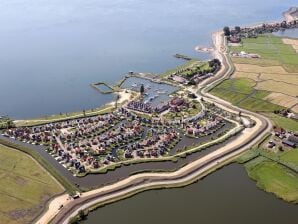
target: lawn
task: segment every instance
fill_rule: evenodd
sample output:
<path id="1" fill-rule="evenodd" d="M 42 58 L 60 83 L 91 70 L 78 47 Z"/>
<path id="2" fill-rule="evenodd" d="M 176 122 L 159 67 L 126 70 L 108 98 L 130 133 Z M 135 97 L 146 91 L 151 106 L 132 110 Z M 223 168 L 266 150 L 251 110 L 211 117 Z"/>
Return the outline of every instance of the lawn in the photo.
<path id="1" fill-rule="evenodd" d="M 287 151 L 283 153 L 280 157 L 280 159 L 281 161 L 286 163 L 290 165 L 292 166 L 290 167 L 293 167 L 298 168 L 298 149 L 293 149 L 288 151 Z"/>
<path id="2" fill-rule="evenodd" d="M 160 77 L 166 77 L 180 70 L 184 70 L 189 69 L 198 71 L 206 69 L 209 69 L 209 66 L 208 62 L 205 62 L 194 59 L 191 60 L 181 65 L 176 67 L 176 68 L 168 70 L 165 72 L 160 74 Z M 187 76 L 189 73 L 190 72 L 186 71 L 181 74 Z"/>
<path id="3" fill-rule="evenodd" d="M 1 194 L 0 201 L 0 223 L 8 223 L 12 224 L 23 223 L 32 223 L 32 221 L 41 211 L 47 200 L 55 195 L 64 192 L 63 188 L 53 179 L 49 175 L 39 164 L 26 154 L 16 150 L 0 145 L 0 190 Z"/>
<path id="4" fill-rule="evenodd" d="M 250 177 L 256 181 L 258 187 L 268 192 L 273 193 L 284 200 L 289 202 L 298 203 L 298 175 L 290 170 L 279 164 L 268 160 L 260 160 L 259 157 L 245 164 L 246 169 Z"/>
<path id="5" fill-rule="evenodd" d="M 298 131 L 298 122 L 292 119 L 286 118 L 279 115 L 278 115 L 271 113 L 266 113 L 265 116 L 266 116 L 272 121 L 273 125 L 280 127 L 281 127 L 287 130 Z"/>

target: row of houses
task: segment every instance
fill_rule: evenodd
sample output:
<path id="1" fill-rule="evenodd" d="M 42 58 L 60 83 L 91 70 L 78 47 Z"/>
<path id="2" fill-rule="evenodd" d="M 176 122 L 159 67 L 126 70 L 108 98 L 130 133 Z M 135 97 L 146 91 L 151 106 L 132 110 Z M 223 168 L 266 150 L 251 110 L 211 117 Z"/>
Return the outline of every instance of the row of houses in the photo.
<path id="1" fill-rule="evenodd" d="M 283 21 L 279 23 L 265 23 L 257 26 L 249 27 L 236 27 L 230 31 L 230 34 L 228 38 L 231 43 L 239 43 L 241 40 L 241 38 L 256 38 L 259 34 L 270 33 L 281 31 L 287 29 L 293 29 L 298 28 L 298 20 L 295 20 L 290 22 L 284 21 Z"/>

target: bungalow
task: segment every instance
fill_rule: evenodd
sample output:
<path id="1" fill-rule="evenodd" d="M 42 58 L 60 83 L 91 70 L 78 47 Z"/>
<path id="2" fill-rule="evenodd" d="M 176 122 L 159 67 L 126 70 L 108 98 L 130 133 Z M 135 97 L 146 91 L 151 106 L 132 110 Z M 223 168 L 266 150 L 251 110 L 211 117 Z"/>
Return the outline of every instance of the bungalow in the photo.
<path id="1" fill-rule="evenodd" d="M 275 129 L 274 127 L 274 132 L 276 136 L 280 137 L 284 137 L 282 136 L 286 133 L 284 129 L 280 127 L 276 127 Z"/>
<path id="2" fill-rule="evenodd" d="M 188 81 L 184 78 L 180 76 L 174 75 L 172 77 L 173 82 L 174 81 L 182 84 L 187 82 Z"/>
<path id="3" fill-rule="evenodd" d="M 295 143 L 288 140 L 283 140 L 282 142 L 283 144 L 288 146 L 294 148 L 296 147 Z"/>
<path id="4" fill-rule="evenodd" d="M 229 41 L 232 43 L 240 43 L 241 42 L 241 38 L 236 36 L 231 36 L 230 38 L 229 36 Z"/>
<path id="5" fill-rule="evenodd" d="M 287 140 L 292 142 L 295 143 L 296 146 L 298 143 L 298 137 L 294 135 L 290 135 Z"/>

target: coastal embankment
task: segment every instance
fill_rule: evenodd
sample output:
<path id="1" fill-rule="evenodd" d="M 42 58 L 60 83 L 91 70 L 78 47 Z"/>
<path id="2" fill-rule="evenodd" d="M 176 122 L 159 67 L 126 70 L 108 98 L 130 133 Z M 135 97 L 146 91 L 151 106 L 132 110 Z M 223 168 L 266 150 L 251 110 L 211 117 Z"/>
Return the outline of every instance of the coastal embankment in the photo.
<path id="1" fill-rule="evenodd" d="M 271 129 L 271 127 L 267 120 L 262 117 L 257 116 L 253 113 L 248 113 L 244 112 L 242 116 L 247 116 L 254 120 L 256 124 L 254 127 L 246 129 L 238 139 L 234 141 L 194 162 L 193 162 L 174 172 L 164 173 L 145 173 L 134 175 L 117 183 L 110 185 L 88 192 L 82 194 L 81 198 L 69 203 L 60 211 L 47 211 L 48 214 L 42 217 L 37 223 L 45 222 L 44 217 L 55 217 L 52 222 L 55 223 L 68 223 L 69 218 L 77 214 L 79 210 L 88 208 L 88 207 L 117 200 L 147 189 L 169 187 L 184 186 L 196 180 L 201 176 L 216 168 L 224 165 L 237 155 L 254 145 L 267 132 Z M 224 38 L 221 33 L 217 33 L 215 38 L 220 44 L 216 44 L 218 53 L 221 57 L 223 64 L 225 68 L 222 68 L 217 77 L 229 76 L 233 69 L 229 68 L 230 64 L 225 62 L 226 58 L 226 50 Z M 217 102 L 222 108 L 238 113 L 240 109 L 232 107 L 225 101 L 225 105 L 221 105 L 222 101 Z M 209 98 L 210 102 L 214 102 L 216 100 Z"/>

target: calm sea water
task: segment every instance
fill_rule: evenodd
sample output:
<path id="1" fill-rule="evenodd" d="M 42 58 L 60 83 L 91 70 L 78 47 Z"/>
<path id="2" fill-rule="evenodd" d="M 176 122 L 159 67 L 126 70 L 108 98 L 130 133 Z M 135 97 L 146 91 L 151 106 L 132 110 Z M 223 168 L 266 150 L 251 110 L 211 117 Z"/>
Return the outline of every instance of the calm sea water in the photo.
<path id="1" fill-rule="evenodd" d="M 249 0 L 227 0 L 223 2 L 219 0 L 166 0 L 162 1 L 128 0 L 62 0 L 0 0 L 0 114 L 8 115 L 15 118 L 26 118 L 98 107 L 112 99 L 111 95 L 101 95 L 88 85 L 93 82 L 102 81 L 113 83 L 130 70 L 146 72 L 161 72 L 182 62 L 172 57 L 176 52 L 204 58 L 209 56 L 195 53 L 193 49 L 198 44 L 211 45 L 211 33 L 226 25 L 249 24 L 257 22 L 280 19 L 281 13 L 291 6 L 297 4 L 297 0 L 265 0 L 261 1 Z"/>
<path id="2" fill-rule="evenodd" d="M 81 224 L 95 224 L 99 223 L 112 224 L 119 223 L 140 224 L 164 223 L 167 224 L 179 224 L 183 223 L 188 224 L 194 223 L 205 224 L 266 224 L 264 223 L 277 224 L 283 223 L 290 224 L 296 224 L 298 219 L 298 209 L 297 205 L 287 203 L 267 193 L 256 188 L 255 183 L 247 177 L 246 172 L 242 166 L 236 164 L 232 164 L 214 173 L 202 180 L 185 188 L 161 190 L 153 190 L 141 193 L 127 199 L 108 205 L 90 213 L 87 220 Z"/>

